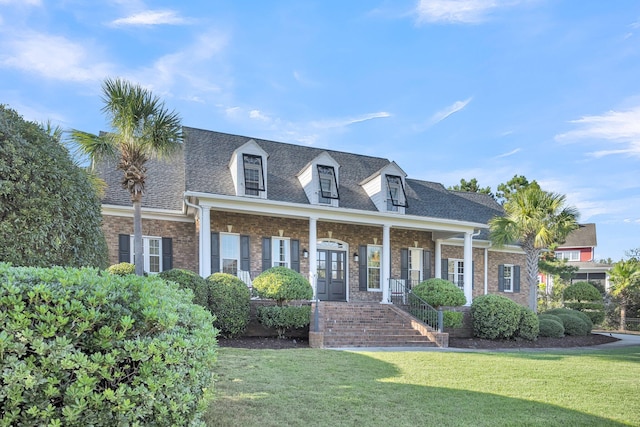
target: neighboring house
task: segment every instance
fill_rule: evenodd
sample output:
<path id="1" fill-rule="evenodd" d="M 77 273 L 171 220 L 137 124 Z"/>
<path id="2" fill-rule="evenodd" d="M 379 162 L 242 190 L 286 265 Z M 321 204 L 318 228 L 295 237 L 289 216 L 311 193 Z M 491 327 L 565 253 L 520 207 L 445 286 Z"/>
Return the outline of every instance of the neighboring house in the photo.
<path id="1" fill-rule="evenodd" d="M 599 285 L 608 290 L 609 286 L 609 277 L 608 273 L 612 265 L 595 262 L 595 249 L 597 245 L 597 241 L 596 224 L 592 223 L 586 224 L 580 224 L 578 228 L 570 233 L 563 244 L 557 247 L 554 252 L 556 258 L 560 260 L 565 259 L 569 265 L 578 267 L 578 270 L 571 279 L 571 283 L 579 281 L 587 281 Z M 553 285 L 553 278 L 541 275 L 541 283 L 546 283 L 549 291 Z"/>
<path id="2" fill-rule="evenodd" d="M 409 286 L 431 277 L 443 277 L 456 283 L 465 293 L 468 303 L 476 296 L 488 293 L 504 295 L 523 305 L 527 304 L 528 288 L 525 278 L 525 255 L 519 246 L 492 249 L 488 236 L 488 220 L 503 213 L 500 205 L 485 194 L 449 191 L 438 183 L 412 179 L 395 162 L 382 158 L 264 140 L 185 127 L 181 151 L 166 162 L 150 161 L 142 211 L 143 221 L 145 271 L 152 273 L 172 268 L 190 269 L 205 277 L 214 272 L 225 272 L 236 275 L 248 284 L 262 271 L 273 266 L 287 266 L 310 278 L 315 296 L 321 301 L 378 302 L 386 303 Z M 99 164 L 99 172 L 109 184 L 103 203 L 104 228 L 108 243 L 110 262 L 132 261 L 132 209 L 128 193 L 120 187 L 121 173 L 113 164 Z"/>

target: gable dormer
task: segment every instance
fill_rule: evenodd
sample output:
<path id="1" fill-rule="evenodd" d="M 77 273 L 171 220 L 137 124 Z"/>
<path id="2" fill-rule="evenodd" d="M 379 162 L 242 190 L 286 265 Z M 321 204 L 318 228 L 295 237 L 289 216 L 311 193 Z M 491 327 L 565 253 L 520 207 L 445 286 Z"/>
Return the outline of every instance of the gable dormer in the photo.
<path id="1" fill-rule="evenodd" d="M 243 196 L 263 198 L 267 199 L 267 164 L 268 154 L 252 139 L 241 146 L 233 152 L 229 165 L 234 185 L 235 191 L 237 196 Z"/>
<path id="2" fill-rule="evenodd" d="M 386 166 L 360 183 L 363 188 L 377 208 L 381 212 L 395 212 L 403 214 L 408 206 L 405 188 L 405 182 L 406 174 L 395 162 L 391 162 Z"/>
<path id="3" fill-rule="evenodd" d="M 297 175 L 310 203 L 313 204 L 339 207 L 339 171 L 340 165 L 326 152 L 322 152 L 302 169 Z"/>

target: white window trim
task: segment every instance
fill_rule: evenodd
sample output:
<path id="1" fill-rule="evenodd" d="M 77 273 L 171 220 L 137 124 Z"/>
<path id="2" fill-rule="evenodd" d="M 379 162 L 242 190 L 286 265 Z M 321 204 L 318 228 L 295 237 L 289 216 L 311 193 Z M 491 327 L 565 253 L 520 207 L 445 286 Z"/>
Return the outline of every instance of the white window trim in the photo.
<path id="1" fill-rule="evenodd" d="M 317 164 L 316 168 L 318 176 L 318 203 L 324 205 L 332 205 L 336 204 L 339 199 L 338 180 L 336 169 L 334 166 L 329 165 Z M 322 183 L 323 178 L 329 181 L 329 189 L 330 197 L 324 197 L 324 195 Z M 325 168 L 332 171 L 328 174 L 322 174 L 321 171 L 322 168 Z"/>
<path id="2" fill-rule="evenodd" d="M 408 270 L 407 274 L 409 282 L 412 286 L 416 285 L 424 280 L 424 272 L 423 259 L 424 251 L 422 248 L 408 247 Z M 418 253 L 418 259 L 419 269 L 412 268 L 412 252 Z M 414 271 L 419 271 L 419 279 L 417 283 L 413 283 L 411 272 Z"/>
<path id="3" fill-rule="evenodd" d="M 561 260 L 563 259 L 569 261 L 580 261 L 580 251 L 578 250 L 565 250 L 561 251 L 556 251 L 555 255 L 557 259 Z"/>
<path id="4" fill-rule="evenodd" d="M 291 269 L 291 249 L 290 238 L 278 237 L 271 237 L 272 253 L 271 251 L 272 265 L 273 267 L 280 266 L 284 266 Z M 285 256 L 284 265 L 280 258 L 281 253 L 280 250 L 280 242 L 285 242 L 285 247 L 284 245 Z"/>
<path id="5" fill-rule="evenodd" d="M 367 245 L 367 291 L 374 292 L 383 292 L 382 285 L 383 287 L 382 280 L 382 269 L 381 271 L 382 263 L 382 255 L 383 247 L 380 245 Z M 380 264 L 377 268 L 379 272 L 380 280 L 379 278 L 378 288 L 371 288 L 369 280 L 369 269 L 376 269 L 376 267 L 369 267 L 369 252 L 370 248 L 378 248 L 380 252 Z"/>
<path id="6" fill-rule="evenodd" d="M 461 289 L 464 290 L 464 268 L 465 268 L 463 259 L 453 259 L 451 258 L 448 260 L 447 273 L 448 280 L 452 282 Z M 454 262 L 454 269 L 453 278 L 450 277 L 451 273 L 449 272 L 450 268 L 448 267 Z M 458 265 L 462 263 L 463 273 L 458 273 Z M 462 283 L 459 281 L 462 280 Z"/>
<path id="7" fill-rule="evenodd" d="M 503 292 L 512 293 L 514 292 L 513 274 L 514 272 L 514 265 L 510 264 L 504 264 L 503 267 Z M 506 284 L 507 277 L 506 276 L 506 272 L 508 268 L 509 269 L 510 274 L 508 278 L 510 284 L 509 289 L 507 289 Z"/>
<path id="8" fill-rule="evenodd" d="M 240 253 L 241 251 L 240 244 L 241 246 L 240 239 L 240 234 L 234 233 L 226 233 L 222 232 L 220 235 L 220 258 L 219 271 L 224 273 L 224 260 L 233 260 L 234 258 L 225 257 L 224 250 L 224 244 L 223 244 L 225 236 L 234 236 L 237 240 L 237 248 L 236 259 L 235 257 L 237 267 L 236 270 L 236 277 L 240 269 L 241 257 Z"/>
<path id="9" fill-rule="evenodd" d="M 265 160 L 263 156 L 257 154 L 253 154 L 243 153 L 241 157 L 242 161 L 242 165 L 241 170 L 242 170 L 243 178 L 244 196 L 262 198 L 264 198 L 264 194 L 266 194 L 265 175 Z M 247 158 L 260 158 L 260 167 L 253 167 L 255 165 L 248 165 L 252 167 L 250 169 L 257 170 L 259 175 L 258 178 L 258 189 L 251 188 L 247 188 L 247 181 L 246 172 L 247 168 L 245 162 Z M 248 191 L 254 191 L 258 194 L 249 194 Z"/>
<path id="10" fill-rule="evenodd" d="M 152 274 L 157 274 L 163 271 L 162 256 L 162 238 L 155 236 L 142 236 L 143 244 L 143 269 L 145 273 Z M 150 266 L 150 259 L 151 255 L 149 254 L 150 242 L 152 240 L 158 240 L 158 252 L 157 256 L 159 261 L 158 264 L 158 268 L 159 268 L 157 272 L 152 272 Z M 135 251 L 134 236 L 130 234 L 130 245 L 131 249 L 130 258 L 130 263 L 135 265 L 134 259 L 135 255 Z"/>

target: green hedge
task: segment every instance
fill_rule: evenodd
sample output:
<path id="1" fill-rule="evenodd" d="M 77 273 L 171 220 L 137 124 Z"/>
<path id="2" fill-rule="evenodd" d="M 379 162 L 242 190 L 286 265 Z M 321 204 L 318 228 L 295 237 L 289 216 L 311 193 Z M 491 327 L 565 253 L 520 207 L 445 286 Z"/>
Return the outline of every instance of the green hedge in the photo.
<path id="1" fill-rule="evenodd" d="M 216 319 L 214 324 L 221 332 L 223 336 L 229 338 L 239 336 L 245 331 L 250 319 L 250 292 L 246 284 L 237 277 L 230 274 L 222 273 L 215 273 L 206 279 L 212 284 L 208 288 L 211 293 L 209 299 L 210 303 L 209 308 Z"/>
<path id="2" fill-rule="evenodd" d="M 135 265 L 127 262 L 123 262 L 111 265 L 105 270 L 109 273 L 114 275 L 125 276 L 132 274 L 135 274 Z"/>
<path id="3" fill-rule="evenodd" d="M 505 297 L 498 295 L 482 295 L 475 298 L 471 305 L 471 310 L 473 322 L 473 330 L 474 336 L 489 339 L 505 339 L 512 338 L 516 333 L 519 327 L 521 315 L 520 305 Z"/>
<path id="4" fill-rule="evenodd" d="M 587 323 L 580 317 L 574 314 L 568 314 L 562 313 L 557 315 L 562 321 L 564 329 L 566 335 L 579 336 L 587 336 L 590 332 L 590 328 Z"/>
<path id="5" fill-rule="evenodd" d="M 448 311 L 443 311 L 443 323 L 444 323 L 443 327 L 448 328 L 459 328 L 463 326 L 464 313 L 460 312 Z"/>
<path id="6" fill-rule="evenodd" d="M 527 307 L 521 306 L 520 309 L 520 320 L 518 330 L 515 335 L 526 340 L 532 341 L 536 340 L 539 334 L 539 321 L 538 317 L 532 310 Z"/>
<path id="7" fill-rule="evenodd" d="M 311 307 L 307 305 L 303 306 L 262 306 L 258 308 L 257 316 L 260 323 L 269 328 L 277 329 L 279 338 L 284 338 L 287 329 L 300 328 L 309 325 L 310 321 Z"/>
<path id="8" fill-rule="evenodd" d="M 605 318 L 605 310 L 603 296 L 597 288 L 589 282 L 582 281 L 574 283 L 566 288 L 563 293 L 564 303 L 565 307 L 582 312 L 588 316 L 592 324 L 601 324 Z"/>
<path id="9" fill-rule="evenodd" d="M 411 292 L 423 300 L 436 309 L 445 306 L 449 307 L 462 306 L 466 304 L 466 298 L 463 291 L 453 283 L 443 279 L 433 278 L 422 282 L 412 288 Z"/>
<path id="10" fill-rule="evenodd" d="M 558 318 L 560 321 L 557 321 L 549 317 L 540 317 L 539 322 L 539 336 L 544 337 L 560 338 L 564 337 L 564 328 L 562 324 L 560 319 Z"/>
<path id="11" fill-rule="evenodd" d="M 313 290 L 308 280 L 294 270 L 284 267 L 273 267 L 263 272 L 253 280 L 253 288 L 261 298 L 274 299 L 281 305 L 286 301 L 295 300 L 310 300 L 313 296 Z"/>
<path id="12" fill-rule="evenodd" d="M 562 314 L 569 315 L 577 316 L 579 318 L 584 322 L 587 327 L 587 333 L 590 333 L 593 327 L 593 324 L 589 316 L 585 313 L 567 308 L 558 308 L 550 310 L 541 313 L 545 315 L 549 314 L 558 316 Z M 566 331 L 566 325 L 564 325 L 565 329 Z"/>
<path id="13" fill-rule="evenodd" d="M 212 386 L 213 370 L 217 355 L 216 331 L 212 325 L 212 317 L 207 311 L 191 302 L 192 295 L 157 277 L 122 276 L 103 274 L 94 269 L 32 268 L 16 268 L 0 263 L 0 408 L 0 425 L 96 426 L 131 425 L 175 426 L 198 425 L 206 390 Z"/>

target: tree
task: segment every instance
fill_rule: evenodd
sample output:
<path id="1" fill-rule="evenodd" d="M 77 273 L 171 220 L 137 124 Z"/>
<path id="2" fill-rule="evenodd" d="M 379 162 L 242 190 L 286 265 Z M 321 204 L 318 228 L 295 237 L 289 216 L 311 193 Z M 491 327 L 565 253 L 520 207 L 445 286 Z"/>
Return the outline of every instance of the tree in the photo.
<path id="1" fill-rule="evenodd" d="M 620 329 L 624 331 L 626 322 L 626 307 L 631 304 L 635 297 L 640 296 L 640 262 L 634 258 L 625 261 L 623 260 L 615 263 L 610 271 L 610 282 L 611 280 L 610 294 L 617 299 L 620 305 Z"/>
<path id="2" fill-rule="evenodd" d="M 117 168 L 123 171 L 122 187 L 129 191 L 134 211 L 134 256 L 137 276 L 143 274 L 143 252 L 141 206 L 145 188 L 146 174 L 146 163 L 152 156 L 162 157 L 177 149 L 182 141 L 181 119 L 176 112 L 167 110 L 163 102 L 148 90 L 125 80 L 107 78 L 102 85 L 104 105 L 102 111 L 108 117 L 111 130 L 99 136 L 76 130 L 71 131 L 72 140 L 94 161 L 104 157 L 118 158 Z"/>
<path id="3" fill-rule="evenodd" d="M 535 180 L 530 183 L 524 175 L 514 175 L 514 177 L 506 183 L 499 184 L 497 188 L 496 195 L 495 194 L 496 200 L 503 204 L 514 194 L 520 190 L 525 188 L 532 184 L 537 184 Z"/>
<path id="4" fill-rule="evenodd" d="M 458 191 L 474 192 L 484 194 L 490 195 L 491 197 L 495 196 L 492 194 L 490 186 L 484 187 L 479 187 L 477 179 L 473 177 L 470 181 L 466 181 L 464 178 L 460 180 L 460 184 L 458 185 L 448 187 L 449 190 Z"/>
<path id="5" fill-rule="evenodd" d="M 634 259 L 640 261 L 640 247 L 636 248 L 625 251 L 625 256 L 630 259 Z"/>
<path id="6" fill-rule="evenodd" d="M 565 206 L 566 199 L 564 195 L 543 191 L 537 183 L 533 183 L 512 194 L 504 205 L 505 215 L 495 217 L 489 221 L 491 231 L 490 236 L 492 243 L 499 247 L 508 244 L 519 243 L 526 254 L 526 262 L 527 282 L 529 286 L 529 303 L 532 310 L 537 311 L 538 263 L 541 252 L 554 243 L 563 241 L 569 233 L 578 227 L 577 219 L 578 211 L 573 207 Z"/>
<path id="7" fill-rule="evenodd" d="M 15 111 L 0 105 L 0 260 L 19 266 L 50 267 L 55 265 L 73 267 L 90 266 L 104 268 L 107 263 L 106 243 L 101 227 L 102 222 L 100 201 L 88 178 L 86 171 L 73 163 L 67 150 L 60 142 L 60 132 L 52 127 L 26 121 Z"/>

